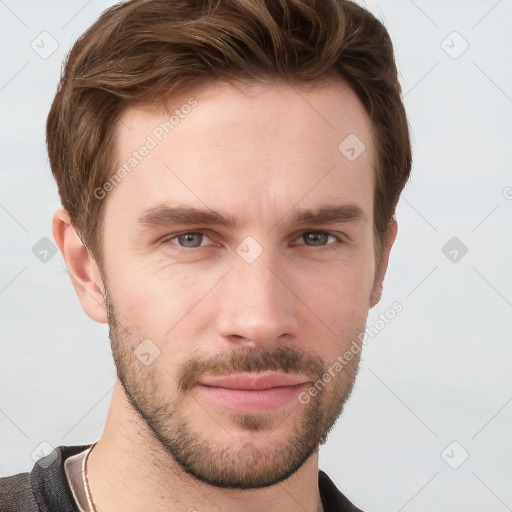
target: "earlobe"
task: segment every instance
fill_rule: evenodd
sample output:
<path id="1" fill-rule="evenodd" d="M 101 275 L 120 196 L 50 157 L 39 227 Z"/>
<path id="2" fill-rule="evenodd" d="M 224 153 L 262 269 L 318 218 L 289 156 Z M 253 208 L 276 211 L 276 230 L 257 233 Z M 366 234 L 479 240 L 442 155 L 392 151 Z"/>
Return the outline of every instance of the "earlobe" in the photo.
<path id="1" fill-rule="evenodd" d="M 382 247 L 379 264 L 378 263 L 370 298 L 370 308 L 372 308 L 380 301 L 382 293 L 384 279 L 388 264 L 390 252 L 397 235 L 397 230 L 398 230 L 396 218 L 393 217 L 389 225 L 385 236 L 382 242 Z"/>
<path id="2" fill-rule="evenodd" d="M 59 209 L 53 214 L 52 229 L 54 238 L 63 256 L 72 283 L 85 313 L 92 319 L 100 323 L 107 323 L 108 319 L 103 297 L 104 291 L 100 272 L 96 262 L 82 242 L 71 222 L 68 212 L 63 209 Z"/>

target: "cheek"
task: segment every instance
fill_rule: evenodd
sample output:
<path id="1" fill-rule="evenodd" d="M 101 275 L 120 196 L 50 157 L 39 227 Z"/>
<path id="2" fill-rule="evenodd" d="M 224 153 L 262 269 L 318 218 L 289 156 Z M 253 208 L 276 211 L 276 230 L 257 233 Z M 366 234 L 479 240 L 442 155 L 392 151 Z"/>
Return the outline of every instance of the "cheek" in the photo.
<path id="1" fill-rule="evenodd" d="M 297 296 L 305 298 L 304 303 L 309 311 L 302 306 L 297 311 L 299 315 L 301 310 L 304 315 L 301 323 L 304 341 L 318 339 L 319 335 L 323 332 L 322 357 L 327 361 L 333 360 L 337 355 L 342 354 L 364 329 L 369 309 L 369 299 L 373 277 L 373 272 L 368 270 L 368 264 L 341 269 L 321 275 L 317 273 L 315 277 L 296 282 L 299 292 Z M 304 347 L 319 352 L 319 347 L 316 343 L 314 347 Z"/>
<path id="2" fill-rule="evenodd" d="M 109 249 L 105 253 L 105 264 L 108 288 L 114 303 L 122 314 L 124 320 L 141 331 L 149 328 L 158 333 L 160 329 L 168 329 L 193 306 L 194 298 L 202 292 L 203 285 L 193 265 L 175 263 L 161 248 L 143 244 L 139 247 L 131 247 L 125 226 L 118 226 L 117 233 L 115 222 L 111 221 L 110 227 L 105 227 L 104 239 L 109 240 Z M 201 277 L 207 277 L 203 271 Z"/>
<path id="3" fill-rule="evenodd" d="M 112 299 L 119 313 L 119 317 L 136 337 L 154 339 L 163 349 L 168 342 L 178 338 L 187 337 L 187 333 L 194 339 L 203 325 L 200 318 L 210 314 L 215 307 L 209 299 L 215 286 L 229 268 L 218 265 L 203 266 L 195 265 L 171 265 L 145 266 L 140 262 L 136 265 L 126 265 L 124 272 L 119 267 L 110 280 Z M 177 345 L 176 350 L 181 350 Z"/>
<path id="4" fill-rule="evenodd" d="M 358 261 L 347 264 L 343 263 L 332 265 L 327 269 L 311 272 L 311 275 L 296 280 L 296 287 L 299 291 L 298 295 L 304 298 L 305 302 L 315 307 L 314 311 L 322 312 L 331 322 L 367 313 L 369 308 L 368 298 L 371 290 L 373 279 L 373 263 L 361 255 Z"/>

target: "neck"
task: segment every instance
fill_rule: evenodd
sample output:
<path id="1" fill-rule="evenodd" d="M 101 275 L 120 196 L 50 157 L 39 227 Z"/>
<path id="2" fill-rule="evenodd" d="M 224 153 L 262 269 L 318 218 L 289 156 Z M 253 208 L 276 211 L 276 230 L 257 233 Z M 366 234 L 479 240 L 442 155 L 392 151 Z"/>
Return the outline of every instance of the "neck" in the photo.
<path id="1" fill-rule="evenodd" d="M 97 510 L 104 512 L 133 512 L 143 510 L 151 510 L 155 512 L 193 511 L 224 512 L 239 511 L 243 503 L 243 510 L 249 512 L 265 510 L 282 511 L 299 510 L 303 512 L 323 512 L 318 486 L 318 455 L 316 451 L 297 472 L 285 481 L 266 488 L 245 490 L 217 488 L 200 481 L 184 472 L 153 436 L 143 421 L 130 405 L 120 383 L 116 381 L 104 431 L 89 458 L 88 465 L 88 480 L 91 493 Z"/>

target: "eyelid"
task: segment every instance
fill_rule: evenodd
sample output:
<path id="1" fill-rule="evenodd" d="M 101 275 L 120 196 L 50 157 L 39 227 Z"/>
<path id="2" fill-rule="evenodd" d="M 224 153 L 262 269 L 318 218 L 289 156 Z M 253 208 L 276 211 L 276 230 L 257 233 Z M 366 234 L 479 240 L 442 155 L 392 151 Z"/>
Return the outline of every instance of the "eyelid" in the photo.
<path id="1" fill-rule="evenodd" d="M 306 231 L 302 231 L 295 239 L 301 238 L 303 235 L 311 233 L 317 234 L 321 234 L 329 236 L 335 238 L 335 243 L 338 242 L 343 242 L 343 239 L 336 233 L 323 230 L 308 230 Z M 305 244 L 297 244 L 300 245 L 305 245 L 308 247 L 320 247 L 318 248 L 327 247 L 333 245 L 333 243 L 328 244 L 325 246 L 308 246 L 304 243 Z"/>
<path id="2" fill-rule="evenodd" d="M 193 249 L 199 249 L 197 248 L 188 248 L 182 247 L 176 244 L 172 243 L 173 240 L 185 235 L 190 234 L 200 234 L 208 236 L 213 242 L 214 238 L 209 230 L 201 229 L 196 230 L 189 230 L 181 232 L 166 236 L 161 243 L 164 244 L 168 243 L 173 245 L 181 249 L 189 251 Z M 203 245 L 199 247 L 204 247 Z"/>
<path id="3" fill-rule="evenodd" d="M 335 248 L 340 244 L 347 243 L 341 233 L 338 233 L 320 229 L 310 229 L 308 230 L 301 230 L 298 234 L 294 236 L 294 241 L 306 234 L 310 233 L 323 234 L 334 237 L 336 241 L 323 246 L 306 245 L 306 243 L 294 244 L 297 245 L 302 245 L 309 248 L 314 249 L 317 251 L 327 250 Z M 206 246 L 202 246 L 190 248 L 182 247 L 178 244 L 172 243 L 173 240 L 187 234 L 202 234 L 207 236 L 213 241 L 215 241 L 215 236 L 209 229 L 202 229 L 192 230 L 194 229 L 172 234 L 166 237 L 161 242 L 161 244 L 168 244 L 172 245 L 179 250 L 186 252 L 190 252 Z"/>

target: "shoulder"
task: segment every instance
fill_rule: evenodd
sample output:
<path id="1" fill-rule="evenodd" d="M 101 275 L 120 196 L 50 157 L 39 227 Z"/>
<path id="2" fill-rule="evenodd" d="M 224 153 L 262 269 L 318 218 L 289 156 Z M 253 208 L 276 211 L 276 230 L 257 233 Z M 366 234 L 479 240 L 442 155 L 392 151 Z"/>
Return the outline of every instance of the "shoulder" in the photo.
<path id="1" fill-rule="evenodd" d="M 318 481 L 320 493 L 325 512 L 364 512 L 358 508 L 345 496 L 341 493 L 325 472 L 319 470 L 319 477 Z"/>
<path id="2" fill-rule="evenodd" d="M 0 478 L 0 509 L 3 512 L 18 512 L 22 511 L 26 512 L 39 511 L 38 506 L 32 491 L 30 472 L 28 472 Z"/>
<path id="3" fill-rule="evenodd" d="M 75 503 L 64 472 L 64 460 L 69 457 L 89 447 L 91 445 L 82 445 L 78 446 L 60 446 L 56 448 L 49 454 L 39 459 L 35 464 L 30 472 L 21 473 L 0 478 L 0 512 L 23 512 L 74 511 L 78 510 Z"/>

